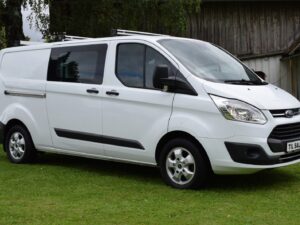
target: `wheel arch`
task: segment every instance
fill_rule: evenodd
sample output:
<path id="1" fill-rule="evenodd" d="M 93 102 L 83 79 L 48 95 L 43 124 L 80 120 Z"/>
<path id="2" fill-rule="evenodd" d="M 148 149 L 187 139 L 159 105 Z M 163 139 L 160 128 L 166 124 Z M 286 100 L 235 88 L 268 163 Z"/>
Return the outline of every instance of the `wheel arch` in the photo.
<path id="1" fill-rule="evenodd" d="M 159 157 L 162 147 L 169 141 L 176 138 L 183 138 L 189 140 L 195 144 L 198 148 L 202 155 L 204 157 L 208 164 L 210 169 L 212 168 L 210 160 L 206 151 L 200 142 L 192 135 L 186 132 L 182 131 L 172 131 L 167 133 L 159 140 L 159 141 L 156 147 L 155 155 L 155 159 L 158 165 L 159 165 Z"/>
<path id="2" fill-rule="evenodd" d="M 29 134 L 32 140 L 32 137 L 30 132 L 26 125 L 20 120 L 18 119 L 12 118 L 14 119 L 10 119 L 4 126 L 3 133 L 3 149 L 5 152 L 5 146 L 4 148 L 5 144 L 4 143 L 6 135 L 9 129 L 10 128 L 16 125 L 20 125 L 22 126 L 26 129 Z"/>
<path id="3" fill-rule="evenodd" d="M 37 140 L 38 134 L 37 123 L 30 109 L 19 103 L 14 103 L 9 105 L 8 105 L 3 112 L 0 117 L 0 120 L 3 125 L 5 130 L 7 130 L 8 126 L 14 123 L 18 123 L 24 126 L 29 133 L 34 144 L 36 144 L 35 141 Z M 5 131 L 3 133 L 3 137 L 5 137 Z"/>

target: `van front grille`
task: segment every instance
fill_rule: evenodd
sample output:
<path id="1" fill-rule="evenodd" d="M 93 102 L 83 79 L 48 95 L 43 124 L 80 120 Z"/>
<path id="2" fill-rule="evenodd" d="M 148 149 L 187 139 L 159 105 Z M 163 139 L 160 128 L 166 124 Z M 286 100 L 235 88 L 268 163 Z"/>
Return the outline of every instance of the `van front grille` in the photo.
<path id="1" fill-rule="evenodd" d="M 271 113 L 274 118 L 283 117 L 289 117 L 289 116 L 286 115 L 286 111 L 292 111 L 292 115 L 290 117 L 298 115 L 300 114 L 300 108 L 295 108 L 293 109 L 286 109 L 274 110 L 270 110 Z"/>
<path id="2" fill-rule="evenodd" d="M 292 124 L 287 124 L 276 126 L 271 133 L 269 137 L 269 138 L 281 140 L 294 139 L 299 138 L 300 140 L 300 123 L 294 123 Z"/>

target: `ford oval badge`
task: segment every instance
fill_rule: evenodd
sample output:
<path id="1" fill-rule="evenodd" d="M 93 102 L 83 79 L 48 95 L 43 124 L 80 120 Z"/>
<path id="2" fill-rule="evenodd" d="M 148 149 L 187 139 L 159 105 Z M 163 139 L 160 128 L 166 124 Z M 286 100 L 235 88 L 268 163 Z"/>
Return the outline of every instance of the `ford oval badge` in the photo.
<path id="1" fill-rule="evenodd" d="M 294 114 L 293 110 L 286 110 L 285 112 L 285 116 L 288 118 L 290 118 L 294 116 Z"/>

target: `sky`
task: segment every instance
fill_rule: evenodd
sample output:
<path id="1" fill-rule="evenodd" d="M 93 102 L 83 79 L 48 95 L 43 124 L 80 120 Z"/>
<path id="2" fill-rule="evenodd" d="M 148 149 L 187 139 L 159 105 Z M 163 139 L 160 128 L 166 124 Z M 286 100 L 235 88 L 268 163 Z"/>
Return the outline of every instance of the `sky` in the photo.
<path id="1" fill-rule="evenodd" d="M 31 13 L 31 9 L 29 7 L 26 9 L 22 9 L 23 23 L 23 27 L 24 35 L 30 37 L 30 41 L 42 41 L 42 36 L 41 32 L 37 31 L 34 26 L 31 29 L 30 27 L 30 23 L 27 18 L 30 14 Z"/>

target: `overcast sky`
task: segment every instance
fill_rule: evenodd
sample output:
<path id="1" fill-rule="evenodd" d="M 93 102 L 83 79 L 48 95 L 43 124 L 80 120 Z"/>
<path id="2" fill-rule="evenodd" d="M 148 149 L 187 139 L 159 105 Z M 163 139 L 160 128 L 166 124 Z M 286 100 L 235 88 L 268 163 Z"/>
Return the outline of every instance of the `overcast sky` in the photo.
<path id="1" fill-rule="evenodd" d="M 36 30 L 34 26 L 31 29 L 30 27 L 30 23 L 27 19 L 28 16 L 30 15 L 31 11 L 30 9 L 22 9 L 23 21 L 23 29 L 25 36 L 31 37 L 30 38 L 30 40 L 33 41 L 42 41 L 42 34 L 38 31 Z"/>

